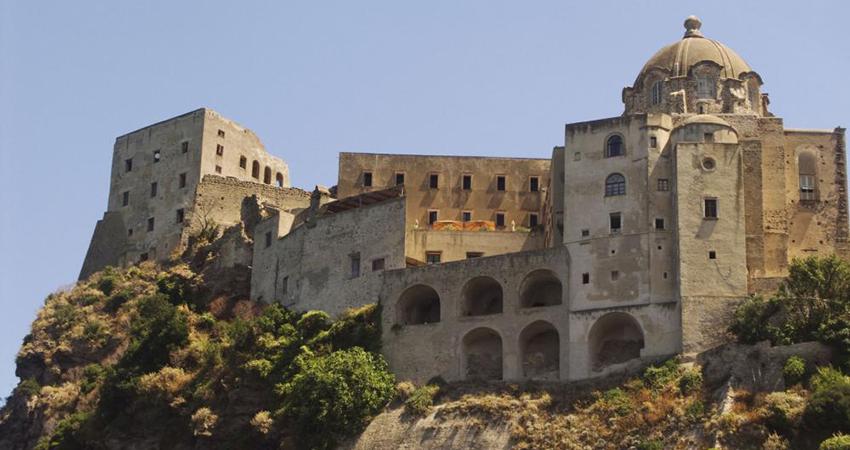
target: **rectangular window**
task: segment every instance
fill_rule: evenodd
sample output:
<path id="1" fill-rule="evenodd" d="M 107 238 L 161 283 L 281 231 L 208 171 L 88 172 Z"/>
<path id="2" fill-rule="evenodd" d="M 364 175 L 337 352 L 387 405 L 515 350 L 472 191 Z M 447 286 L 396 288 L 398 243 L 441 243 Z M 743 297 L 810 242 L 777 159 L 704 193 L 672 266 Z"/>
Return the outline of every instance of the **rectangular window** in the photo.
<path id="1" fill-rule="evenodd" d="M 359 251 L 358 253 L 354 253 L 350 255 L 350 268 L 351 278 L 356 278 L 360 276 L 360 256 Z"/>
<path id="2" fill-rule="evenodd" d="M 467 222 L 471 221 L 472 213 L 471 211 L 463 211 L 462 214 L 462 220 L 463 222 Z"/>
<path id="3" fill-rule="evenodd" d="M 462 189 L 467 191 L 471 190 L 472 180 L 472 175 L 468 174 L 464 174 L 463 176 L 462 174 Z"/>
<path id="4" fill-rule="evenodd" d="M 622 226 L 622 218 L 621 213 L 611 213 L 609 216 L 610 233 L 620 233 Z"/>
<path id="5" fill-rule="evenodd" d="M 133 163 L 132 158 L 130 158 L 125 160 L 125 172 L 131 172 L 133 167 Z"/>
<path id="6" fill-rule="evenodd" d="M 129 196 L 130 192 L 128 191 L 126 191 L 122 193 L 122 206 L 128 206 L 129 202 Z"/>
<path id="7" fill-rule="evenodd" d="M 432 189 L 437 189 L 439 185 L 439 175 L 437 174 L 430 174 L 429 179 L 429 187 Z"/>
<path id="8" fill-rule="evenodd" d="M 148 219 L 147 224 L 147 231 L 149 231 L 149 232 L 154 230 L 155 223 L 155 219 L 152 217 Z"/>
<path id="9" fill-rule="evenodd" d="M 223 156 L 224 152 L 224 146 L 220 144 L 217 144 L 216 149 L 216 154 L 219 156 Z"/>
<path id="10" fill-rule="evenodd" d="M 186 186 L 186 173 L 183 173 L 179 174 L 179 188 L 185 188 Z"/>
<path id="11" fill-rule="evenodd" d="M 712 250 L 710 250 L 708 255 L 709 259 L 716 259 L 716 251 Z"/>
<path id="12" fill-rule="evenodd" d="M 222 172 L 222 167 L 217 165 L 216 167 L 215 165 L 215 173 L 221 174 Z"/>
<path id="13" fill-rule="evenodd" d="M 128 237 L 134 236 L 133 235 L 133 230 L 134 229 L 130 228 L 128 230 Z"/>
<path id="14" fill-rule="evenodd" d="M 815 191 L 815 179 L 814 175 L 800 175 L 800 200 L 816 200 Z"/>
<path id="15" fill-rule="evenodd" d="M 247 164 L 247 160 L 245 156 L 240 156 L 239 166 L 243 169 L 246 169 Z"/>
<path id="16" fill-rule="evenodd" d="M 619 278 L 619 271 L 615 270 L 613 271 L 611 271 L 611 280 L 613 281 L 617 281 Z"/>
<path id="17" fill-rule="evenodd" d="M 718 206 L 716 198 L 705 198 L 704 201 L 704 217 L 707 219 L 718 219 Z"/>
<path id="18" fill-rule="evenodd" d="M 588 273 L 583 273 L 582 276 L 582 284 L 589 284 L 590 280 L 590 274 Z"/>
<path id="19" fill-rule="evenodd" d="M 650 139 L 650 147 L 653 148 L 657 148 L 657 137 L 653 136 L 651 136 Z"/>
<path id="20" fill-rule="evenodd" d="M 529 216 L 529 227 L 532 228 L 536 227 L 538 224 L 539 218 L 537 213 L 530 213 Z"/>
<path id="21" fill-rule="evenodd" d="M 395 184 L 398 186 L 404 185 L 405 181 L 405 174 L 400 172 L 399 172 L 395 174 Z"/>
<path id="22" fill-rule="evenodd" d="M 580 161 L 581 159 L 581 152 L 575 152 L 574 155 L 574 161 Z"/>
<path id="23" fill-rule="evenodd" d="M 269 231 L 265 233 L 265 248 L 269 248 L 271 246 L 272 242 L 272 233 L 273 232 Z"/>
<path id="24" fill-rule="evenodd" d="M 716 83 L 714 79 L 710 77 L 697 77 L 697 98 L 714 98 L 716 95 Z"/>
<path id="25" fill-rule="evenodd" d="M 468 259 L 479 258 L 483 256 L 484 255 L 483 252 L 466 252 L 466 258 Z"/>
<path id="26" fill-rule="evenodd" d="M 179 223 L 183 223 L 184 221 L 185 215 L 184 210 L 185 209 L 181 208 L 176 210 L 176 222 Z"/>
<path id="27" fill-rule="evenodd" d="M 655 221 L 655 229 L 658 230 L 664 230 L 665 228 L 665 222 L 663 218 L 656 218 Z"/>
<path id="28" fill-rule="evenodd" d="M 530 192 L 538 192 L 539 190 L 539 177 L 534 176 L 536 177 L 530 177 L 529 182 L 529 188 Z"/>
<path id="29" fill-rule="evenodd" d="M 659 178 L 657 181 L 657 191 L 669 191 L 669 180 L 665 178 Z"/>
<path id="30" fill-rule="evenodd" d="M 185 141 L 181 143 L 181 153 L 183 153 L 184 154 L 188 152 L 189 145 L 189 141 Z"/>
<path id="31" fill-rule="evenodd" d="M 158 149 L 153 152 L 153 159 L 154 163 L 158 163 L 161 159 L 161 151 Z"/>
<path id="32" fill-rule="evenodd" d="M 503 175 L 499 175 L 498 177 L 497 175 L 496 183 L 497 191 L 505 191 L 506 189 L 506 177 Z"/>
<path id="33" fill-rule="evenodd" d="M 282 280 L 281 286 L 281 290 L 284 295 L 287 295 L 288 293 L 288 276 L 284 276 Z"/>
<path id="34" fill-rule="evenodd" d="M 372 271 L 381 271 L 385 269 L 385 259 L 383 258 L 380 258 L 372 260 Z"/>
<path id="35" fill-rule="evenodd" d="M 429 210 L 428 213 L 428 225 L 432 225 L 438 221 L 438 211 L 436 210 Z"/>
<path id="36" fill-rule="evenodd" d="M 156 182 L 152 182 L 150 186 L 150 197 L 154 197 L 157 195 L 158 187 L 158 183 Z"/>
<path id="37" fill-rule="evenodd" d="M 372 185 L 372 173 L 370 172 L 364 172 L 363 175 L 363 186 L 366 187 L 371 187 Z"/>
<path id="38" fill-rule="evenodd" d="M 434 251 L 430 252 L 426 252 L 426 260 L 427 264 L 439 264 L 441 261 L 441 252 L 437 251 Z"/>
<path id="39" fill-rule="evenodd" d="M 224 138 L 225 136 L 225 131 L 220 129 L 219 129 L 217 134 L 218 136 L 219 137 Z"/>
<path id="40" fill-rule="evenodd" d="M 582 229 L 581 232 L 581 237 L 589 237 L 590 233 L 590 230 L 588 229 Z"/>
<path id="41" fill-rule="evenodd" d="M 497 212 L 495 215 L 496 221 L 495 219 L 496 224 L 496 228 L 497 227 L 503 228 L 505 225 L 505 213 L 501 212 Z"/>

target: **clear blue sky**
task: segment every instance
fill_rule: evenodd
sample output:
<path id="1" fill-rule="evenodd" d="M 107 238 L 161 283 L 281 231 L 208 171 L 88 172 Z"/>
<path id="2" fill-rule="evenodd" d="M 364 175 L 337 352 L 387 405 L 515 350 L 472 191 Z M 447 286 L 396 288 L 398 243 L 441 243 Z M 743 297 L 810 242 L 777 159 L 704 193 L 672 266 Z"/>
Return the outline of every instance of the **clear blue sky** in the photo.
<path id="1" fill-rule="evenodd" d="M 704 35 L 722 41 L 742 55 L 763 78 L 773 111 L 791 127 L 827 128 L 850 125 L 850 39 L 846 25 L 850 2 L 634 1 L 400 1 L 97 1 L 0 1 L 0 332 L 0 395 L 5 396 L 15 384 L 14 357 L 44 296 L 76 278 L 95 224 L 106 207 L 112 146 L 115 136 L 205 105 L 255 131 L 271 152 L 289 162 L 294 186 L 334 185 L 339 151 L 548 157 L 553 146 L 562 144 L 564 123 L 620 115 L 622 87 L 631 84 L 643 64 L 658 48 L 681 38 L 683 19 L 691 13 L 702 17 Z"/>

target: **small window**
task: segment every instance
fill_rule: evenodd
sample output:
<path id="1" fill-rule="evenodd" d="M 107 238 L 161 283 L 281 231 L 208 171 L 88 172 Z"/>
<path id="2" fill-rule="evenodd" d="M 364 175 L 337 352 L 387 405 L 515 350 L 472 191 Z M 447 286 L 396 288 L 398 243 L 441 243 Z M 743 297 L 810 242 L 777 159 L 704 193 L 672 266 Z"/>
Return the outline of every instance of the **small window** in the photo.
<path id="1" fill-rule="evenodd" d="M 184 210 L 185 209 L 181 208 L 176 210 L 176 223 L 183 223 L 184 221 L 185 215 Z"/>
<path id="2" fill-rule="evenodd" d="M 588 273 L 583 273 L 582 276 L 582 284 L 589 284 L 590 280 L 590 274 Z"/>
<path id="3" fill-rule="evenodd" d="M 396 186 L 399 186 L 404 185 L 405 181 L 405 174 L 400 172 L 399 172 L 395 174 L 395 182 Z"/>
<path id="4" fill-rule="evenodd" d="M 271 179 L 272 175 L 271 168 L 269 167 L 265 167 L 264 171 L 264 175 L 263 182 L 266 184 L 271 184 Z"/>
<path id="5" fill-rule="evenodd" d="M 371 187 L 372 185 L 372 172 L 364 172 L 363 175 L 363 186 L 366 187 Z"/>
<path id="6" fill-rule="evenodd" d="M 156 197 L 158 189 L 158 183 L 156 182 L 152 182 L 150 186 L 150 197 Z"/>
<path id="7" fill-rule="evenodd" d="M 624 155 L 624 148 L 622 136 L 614 135 L 609 137 L 606 143 L 605 152 L 605 157 L 615 157 Z"/>
<path id="8" fill-rule="evenodd" d="M 574 155 L 574 161 L 580 161 L 581 159 L 581 152 L 575 152 Z"/>
<path id="9" fill-rule="evenodd" d="M 609 216 L 610 233 L 620 233 L 622 226 L 622 220 L 621 213 L 611 213 Z"/>
<path id="10" fill-rule="evenodd" d="M 288 276 L 284 276 L 282 280 L 281 286 L 281 290 L 284 295 L 287 295 L 288 293 L 288 281 L 289 277 Z"/>
<path id="11" fill-rule="evenodd" d="M 181 153 L 183 153 L 184 154 L 188 152 L 189 145 L 189 141 L 185 141 L 181 143 Z"/>
<path id="12" fill-rule="evenodd" d="M 132 158 L 130 158 L 125 160 L 125 172 L 131 172 L 133 167 L 133 163 Z"/>
<path id="13" fill-rule="evenodd" d="M 466 174 L 465 173 L 462 177 L 462 189 L 465 190 L 471 190 L 472 180 L 472 175 Z"/>
<path id="14" fill-rule="evenodd" d="M 616 270 L 612 271 L 611 272 L 611 280 L 613 281 L 617 281 L 619 278 L 620 273 Z"/>
<path id="15" fill-rule="evenodd" d="M 215 165 L 215 173 L 221 174 L 222 172 L 222 167 L 217 165 L 216 167 Z"/>
<path id="16" fill-rule="evenodd" d="M 187 173 L 180 173 L 179 176 L 179 188 L 185 188 L 186 186 Z"/>
<path id="17" fill-rule="evenodd" d="M 463 211 L 462 214 L 462 221 L 464 222 L 468 222 L 472 220 L 472 212 L 470 211 Z"/>
<path id="18" fill-rule="evenodd" d="M 151 218 L 148 218 L 147 225 L 147 231 L 153 231 L 155 226 L 155 220 L 152 216 Z"/>
<path id="19" fill-rule="evenodd" d="M 122 206 L 128 206 L 129 202 L 129 196 L 130 192 L 128 191 L 126 191 L 122 193 Z"/>
<path id="20" fill-rule="evenodd" d="M 284 187 L 284 179 L 282 174 L 278 172 L 275 177 L 275 185 L 280 188 Z"/>
<path id="21" fill-rule="evenodd" d="M 441 252 L 437 251 L 433 251 L 429 252 L 426 252 L 426 263 L 429 264 L 439 264 L 441 261 Z"/>
<path id="22" fill-rule="evenodd" d="M 496 186 L 498 191 L 505 191 L 506 189 L 506 177 L 503 175 L 498 175 L 496 181 Z"/>
<path id="23" fill-rule="evenodd" d="M 588 229 L 582 229 L 581 232 L 581 237 L 589 237 L 590 233 L 590 230 Z"/>
<path id="24" fill-rule="evenodd" d="M 535 177 L 530 177 L 529 182 L 529 188 L 530 192 L 538 192 L 539 190 L 539 177 L 533 176 Z"/>
<path id="25" fill-rule="evenodd" d="M 610 174 L 606 179 L 605 184 L 605 197 L 625 195 L 626 191 L 626 181 L 624 176 L 618 173 Z"/>
<path id="26" fill-rule="evenodd" d="M 360 253 L 354 253 L 350 255 L 350 268 L 351 278 L 356 278 L 360 276 Z"/>
<path id="27" fill-rule="evenodd" d="M 716 251 L 712 250 L 708 252 L 708 257 L 713 260 L 716 259 Z"/>
<path id="28" fill-rule="evenodd" d="M 716 198 L 705 198 L 704 201 L 704 217 L 707 219 L 718 219 L 718 206 Z"/>
<path id="29" fill-rule="evenodd" d="M 133 235 L 133 229 L 131 228 L 130 227 L 127 231 L 127 233 L 128 237 L 134 236 Z"/>
<path id="30" fill-rule="evenodd" d="M 154 163 L 158 163 L 161 159 L 161 151 L 158 149 L 153 152 L 153 159 Z"/>
<path id="31" fill-rule="evenodd" d="M 482 252 L 466 252 L 466 257 L 467 259 L 471 259 L 483 257 L 484 253 Z"/>
<path id="32" fill-rule="evenodd" d="M 244 156 L 240 156 L 239 165 L 240 168 L 245 169 L 246 169 L 247 163 L 247 158 Z"/>
<path id="33" fill-rule="evenodd" d="M 657 179 L 657 191 L 669 191 L 669 179 L 664 178 L 661 178 Z"/>
<path id="34" fill-rule="evenodd" d="M 265 248 L 269 248 L 271 246 L 272 242 L 272 233 L 273 232 L 269 231 L 265 233 Z"/>
<path id="35" fill-rule="evenodd" d="M 800 200 L 816 200 L 815 189 L 815 175 L 800 175 Z"/>
<path id="36" fill-rule="evenodd" d="M 650 101 L 652 105 L 657 105 L 662 103 L 662 81 L 656 81 L 651 85 L 650 96 Z"/>
<path id="37" fill-rule="evenodd" d="M 665 222 L 663 218 L 656 218 L 655 221 L 655 229 L 658 230 L 664 230 L 665 228 Z"/>
<path id="38" fill-rule="evenodd" d="M 385 259 L 383 258 L 380 258 L 372 260 L 372 271 L 381 271 L 385 269 Z"/>
<path id="39" fill-rule="evenodd" d="M 219 129 L 217 133 L 218 137 L 224 138 L 225 136 L 225 131 L 220 129 Z"/>
<path id="40" fill-rule="evenodd" d="M 714 98 L 716 95 L 716 82 L 713 78 L 709 77 L 697 77 L 697 98 Z"/>
<path id="41" fill-rule="evenodd" d="M 657 137 L 653 136 L 651 136 L 650 139 L 650 148 L 657 148 L 658 144 L 657 143 Z"/>
<path id="42" fill-rule="evenodd" d="M 497 212 L 495 215 L 496 221 L 495 219 L 496 225 L 496 227 L 503 228 L 505 225 L 505 213 L 501 212 Z"/>
<path id="43" fill-rule="evenodd" d="M 220 144 L 217 144 L 216 149 L 216 155 L 221 156 L 223 156 L 224 152 L 224 146 Z"/>
<path id="44" fill-rule="evenodd" d="M 432 225 L 438 221 L 438 211 L 436 210 L 429 210 L 428 213 L 428 225 Z"/>
<path id="45" fill-rule="evenodd" d="M 256 179 L 259 179 L 260 170 L 260 166 L 258 161 L 253 161 L 252 166 L 252 177 Z"/>
<path id="46" fill-rule="evenodd" d="M 532 228 L 538 226 L 539 221 L 539 217 L 537 213 L 530 213 L 529 216 L 529 227 Z"/>
<path id="47" fill-rule="evenodd" d="M 667 279 L 668 277 L 668 272 L 663 272 L 662 277 L 664 278 L 662 279 Z"/>
<path id="48" fill-rule="evenodd" d="M 437 174 L 430 174 L 429 179 L 429 187 L 432 189 L 438 189 L 439 185 L 439 175 Z"/>

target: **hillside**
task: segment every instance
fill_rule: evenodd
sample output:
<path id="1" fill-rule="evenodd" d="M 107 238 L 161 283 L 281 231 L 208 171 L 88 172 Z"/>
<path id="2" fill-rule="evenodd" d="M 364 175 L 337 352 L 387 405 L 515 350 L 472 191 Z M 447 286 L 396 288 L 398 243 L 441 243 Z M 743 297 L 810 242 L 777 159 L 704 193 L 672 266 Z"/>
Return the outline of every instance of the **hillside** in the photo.
<path id="1" fill-rule="evenodd" d="M 333 320 L 322 312 L 297 313 L 248 301 L 249 268 L 218 268 L 216 242 L 203 241 L 165 267 L 147 263 L 124 270 L 108 269 L 47 298 L 17 356 L 17 374 L 22 380 L 0 413 L 0 449 L 147 448 L 196 449 L 221 448 L 346 448 L 350 449 L 443 448 L 609 449 L 714 448 L 814 448 L 838 431 L 850 432 L 850 378 L 841 372 L 850 329 L 846 326 L 849 271 L 845 263 L 831 259 L 800 262 L 777 298 L 751 300 L 740 308 L 734 325 L 739 341 L 699 355 L 688 355 L 607 379 L 572 384 L 446 383 L 439 379 L 421 387 L 395 378 L 380 355 L 380 307 L 370 304 Z"/>

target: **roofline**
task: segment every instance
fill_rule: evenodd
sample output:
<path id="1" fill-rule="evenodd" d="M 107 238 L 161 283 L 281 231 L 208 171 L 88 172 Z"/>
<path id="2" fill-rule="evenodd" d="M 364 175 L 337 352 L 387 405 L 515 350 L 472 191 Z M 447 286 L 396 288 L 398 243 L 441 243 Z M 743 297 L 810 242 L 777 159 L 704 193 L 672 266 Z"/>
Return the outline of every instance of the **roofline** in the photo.
<path id="1" fill-rule="evenodd" d="M 789 133 L 797 133 L 820 134 L 832 134 L 837 133 L 835 129 L 829 130 L 831 129 L 815 129 L 793 128 L 784 128 L 784 132 Z"/>
<path id="2" fill-rule="evenodd" d="M 163 124 L 170 121 L 190 115 L 194 114 L 200 111 L 204 111 L 211 110 L 206 107 L 203 107 L 166 119 L 157 122 L 123 134 L 116 137 L 116 140 L 125 137 L 143 130 Z"/>
<path id="3" fill-rule="evenodd" d="M 424 157 L 428 158 L 432 157 L 449 158 L 485 159 L 502 160 L 515 160 L 538 161 L 550 161 L 550 158 L 532 158 L 510 157 L 488 156 L 462 155 L 436 155 L 414 154 L 375 153 L 373 152 L 339 152 L 339 156 L 346 155 L 361 155 L 384 156 L 420 158 Z"/>
<path id="4" fill-rule="evenodd" d="M 565 124 L 565 129 L 577 126 L 584 126 L 600 124 L 608 122 L 613 120 L 620 119 L 625 119 L 630 120 L 634 117 L 646 117 L 646 113 L 638 113 L 636 114 L 622 115 L 590 120 L 586 121 L 574 122 Z"/>

